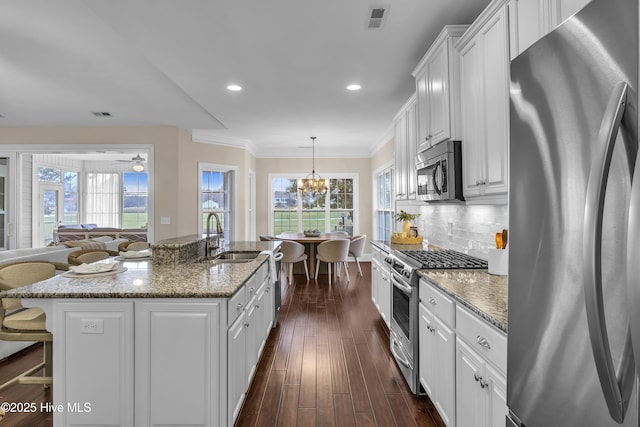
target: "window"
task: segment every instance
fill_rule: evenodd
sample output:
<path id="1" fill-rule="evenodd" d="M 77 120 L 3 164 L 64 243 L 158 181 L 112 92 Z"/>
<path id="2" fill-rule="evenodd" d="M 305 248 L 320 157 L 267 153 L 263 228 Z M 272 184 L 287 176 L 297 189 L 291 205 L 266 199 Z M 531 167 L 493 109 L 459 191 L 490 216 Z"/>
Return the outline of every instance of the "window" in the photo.
<path id="1" fill-rule="evenodd" d="M 221 221 L 221 225 L 224 232 L 224 237 L 229 240 L 233 238 L 233 194 L 235 171 L 224 166 L 208 165 L 199 164 L 200 174 L 200 213 L 202 232 L 206 232 L 207 228 L 207 219 L 210 213 L 216 212 Z M 212 218 L 211 228 L 215 233 L 215 219 Z"/>
<path id="2" fill-rule="evenodd" d="M 123 220 L 122 218 L 123 228 L 146 228 L 148 225 L 148 177 L 147 173 L 142 172 L 123 172 Z"/>
<path id="3" fill-rule="evenodd" d="M 63 224 L 77 224 L 80 222 L 79 205 L 78 180 L 79 172 L 64 171 L 64 183 Z"/>
<path id="4" fill-rule="evenodd" d="M 375 176 L 376 188 L 376 210 L 375 214 L 377 223 L 377 239 L 386 241 L 390 241 L 391 235 L 394 229 L 394 208 L 392 200 L 392 183 L 393 169 L 390 167 L 383 170 Z"/>
<path id="5" fill-rule="evenodd" d="M 298 229 L 298 201 L 297 180 L 294 178 L 274 178 L 272 181 L 272 194 L 273 230 L 274 235 L 280 234 L 286 232 L 296 232 Z"/>
<path id="6" fill-rule="evenodd" d="M 356 215 L 356 202 L 357 175 L 328 177 L 329 189 L 325 195 L 307 193 L 302 195 L 297 188 L 298 177 L 289 175 L 285 176 L 272 175 L 270 179 L 271 217 L 271 228 L 270 233 L 276 235 L 286 232 L 301 232 L 305 230 L 338 231 L 346 231 L 352 236 L 354 232 L 354 219 Z"/>
<path id="7" fill-rule="evenodd" d="M 90 223 L 97 224 L 102 227 L 110 227 L 121 228 L 121 177 L 120 173 L 86 173 L 86 179 L 85 216 L 85 223 Z"/>

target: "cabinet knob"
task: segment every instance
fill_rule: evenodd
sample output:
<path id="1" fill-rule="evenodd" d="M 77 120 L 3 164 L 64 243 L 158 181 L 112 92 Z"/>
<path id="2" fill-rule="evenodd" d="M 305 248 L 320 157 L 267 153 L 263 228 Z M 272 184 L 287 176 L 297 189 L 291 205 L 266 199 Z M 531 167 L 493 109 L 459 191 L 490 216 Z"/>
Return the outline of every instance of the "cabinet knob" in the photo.
<path id="1" fill-rule="evenodd" d="M 242 309 L 243 305 L 240 303 L 239 302 L 236 306 L 236 307 L 238 310 Z"/>
<path id="2" fill-rule="evenodd" d="M 255 289 L 254 287 L 250 287 L 249 291 L 250 293 L 254 293 Z"/>
<path id="3" fill-rule="evenodd" d="M 477 336 L 476 342 L 483 347 L 488 350 L 492 348 L 491 347 L 488 341 L 485 337 Z"/>
<path id="4" fill-rule="evenodd" d="M 432 297 L 429 298 L 429 303 L 434 306 L 437 304 L 437 301 Z"/>
<path id="5" fill-rule="evenodd" d="M 248 328 L 250 325 L 249 323 L 245 323 L 244 326 Z"/>

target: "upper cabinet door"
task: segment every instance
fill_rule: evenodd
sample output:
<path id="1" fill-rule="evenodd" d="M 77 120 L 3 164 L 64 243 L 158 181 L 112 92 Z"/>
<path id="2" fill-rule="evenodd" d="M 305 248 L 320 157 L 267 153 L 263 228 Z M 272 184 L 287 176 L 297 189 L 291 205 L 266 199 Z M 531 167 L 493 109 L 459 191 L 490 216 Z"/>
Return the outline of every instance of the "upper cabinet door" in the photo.
<path id="1" fill-rule="evenodd" d="M 435 51 L 426 65 L 428 78 L 427 83 L 428 87 L 427 108 L 428 137 L 433 145 L 440 141 L 450 138 L 451 133 L 449 111 L 449 101 L 448 56 L 447 43 L 442 43 Z"/>
<path id="2" fill-rule="evenodd" d="M 446 139 L 459 139 L 460 106 L 459 97 L 459 58 L 454 49 L 454 44 L 468 27 L 464 25 L 453 25 L 445 27 L 412 73 L 416 80 L 417 106 L 417 124 L 418 140 L 417 151 L 419 152 Z"/>
<path id="3" fill-rule="evenodd" d="M 548 26 L 545 21 L 545 17 L 546 9 L 545 4 L 550 0 L 510 0 L 508 4 L 510 28 L 510 59 L 514 58 L 525 50 L 543 36 L 548 30 Z"/>
<path id="4" fill-rule="evenodd" d="M 565 20 L 580 10 L 590 2 L 590 0 L 509 0 L 508 4 L 510 47 L 510 59 L 514 58 L 520 54 L 538 40 L 561 24 Z"/>

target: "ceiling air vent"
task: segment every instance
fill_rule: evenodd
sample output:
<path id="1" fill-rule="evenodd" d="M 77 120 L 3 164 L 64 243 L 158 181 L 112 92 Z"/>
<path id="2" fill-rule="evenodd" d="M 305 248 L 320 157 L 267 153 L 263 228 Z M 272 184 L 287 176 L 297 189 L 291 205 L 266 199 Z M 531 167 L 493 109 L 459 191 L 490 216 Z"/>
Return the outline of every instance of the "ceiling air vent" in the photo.
<path id="1" fill-rule="evenodd" d="M 107 112 L 92 112 L 93 116 L 98 117 L 111 117 L 111 113 Z"/>
<path id="2" fill-rule="evenodd" d="M 387 8 L 373 7 L 370 11 L 368 23 L 368 28 L 375 29 L 381 28 L 383 26 L 387 13 Z"/>

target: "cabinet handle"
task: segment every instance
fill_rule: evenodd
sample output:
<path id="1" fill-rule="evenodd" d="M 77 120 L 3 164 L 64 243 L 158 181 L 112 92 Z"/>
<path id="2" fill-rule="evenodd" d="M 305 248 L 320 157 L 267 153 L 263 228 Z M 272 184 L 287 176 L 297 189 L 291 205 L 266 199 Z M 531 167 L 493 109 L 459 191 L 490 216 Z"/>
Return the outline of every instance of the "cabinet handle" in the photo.
<path id="1" fill-rule="evenodd" d="M 474 378 L 476 382 L 480 382 L 482 379 L 482 377 L 478 374 L 480 373 L 475 372 L 474 374 Z"/>
<path id="2" fill-rule="evenodd" d="M 239 302 L 236 306 L 237 309 L 240 310 L 242 309 L 243 305 L 240 303 Z"/>
<path id="3" fill-rule="evenodd" d="M 429 298 L 429 303 L 434 306 L 437 304 L 437 301 L 432 297 Z"/>
<path id="4" fill-rule="evenodd" d="M 427 326 L 427 328 L 431 333 L 435 333 L 436 329 L 436 328 L 431 326 Z"/>
<path id="5" fill-rule="evenodd" d="M 492 348 L 491 347 L 488 341 L 485 337 L 477 336 L 476 342 L 483 347 L 488 350 Z"/>
<path id="6" fill-rule="evenodd" d="M 479 383 L 482 389 L 484 389 L 488 387 L 490 385 L 483 379 L 481 377 Z"/>
<path id="7" fill-rule="evenodd" d="M 249 291 L 250 293 L 254 293 L 255 289 L 254 287 L 250 287 Z"/>

